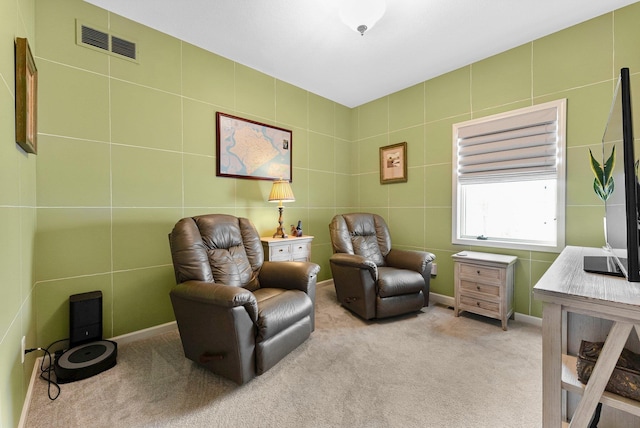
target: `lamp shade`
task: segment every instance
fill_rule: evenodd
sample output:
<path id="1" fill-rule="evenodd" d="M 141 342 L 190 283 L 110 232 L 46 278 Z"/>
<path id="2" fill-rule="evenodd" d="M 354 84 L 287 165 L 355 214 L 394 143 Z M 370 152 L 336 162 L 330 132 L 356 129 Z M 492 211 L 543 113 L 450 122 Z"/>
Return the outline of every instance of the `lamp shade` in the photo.
<path id="1" fill-rule="evenodd" d="M 386 10 L 386 5 L 385 0 L 342 0 L 340 8 L 340 18 L 346 25 L 354 31 L 359 32 L 362 36 L 366 30 L 370 30 L 379 20 L 384 14 Z"/>
<path id="2" fill-rule="evenodd" d="M 282 179 L 274 181 L 268 199 L 269 202 L 278 202 L 295 201 L 295 197 L 288 181 Z"/>

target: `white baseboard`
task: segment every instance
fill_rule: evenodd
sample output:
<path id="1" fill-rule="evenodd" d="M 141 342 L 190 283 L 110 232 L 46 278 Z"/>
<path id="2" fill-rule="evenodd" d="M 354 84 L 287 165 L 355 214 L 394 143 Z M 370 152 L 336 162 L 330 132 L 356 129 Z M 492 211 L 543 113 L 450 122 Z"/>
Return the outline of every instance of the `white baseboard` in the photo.
<path id="1" fill-rule="evenodd" d="M 440 304 L 444 306 L 449 306 L 453 307 L 455 305 L 455 301 L 454 297 L 433 293 L 429 293 L 429 301 L 431 305 L 431 303 Z"/>
<path id="2" fill-rule="evenodd" d="M 322 287 L 330 285 L 332 286 L 333 285 L 333 281 L 332 279 L 328 279 L 323 281 L 317 282 L 317 286 Z"/>
<path id="3" fill-rule="evenodd" d="M 38 378 L 40 371 L 41 362 L 44 357 L 39 357 L 35 359 L 34 365 L 30 379 L 29 385 L 25 397 L 20 418 L 18 425 L 18 428 L 24 428 L 24 424 L 27 418 L 27 414 L 32 395 L 33 387 L 36 379 Z"/>
<path id="4" fill-rule="evenodd" d="M 175 330 L 177 327 L 176 321 L 172 321 L 167 323 L 136 331 L 122 335 L 111 338 L 110 340 L 117 342 L 120 345 L 133 342 L 151 337 L 171 331 Z"/>
<path id="5" fill-rule="evenodd" d="M 524 314 L 518 313 L 516 311 L 515 316 L 515 320 L 540 327 L 542 326 L 542 319 L 540 318 Z"/>

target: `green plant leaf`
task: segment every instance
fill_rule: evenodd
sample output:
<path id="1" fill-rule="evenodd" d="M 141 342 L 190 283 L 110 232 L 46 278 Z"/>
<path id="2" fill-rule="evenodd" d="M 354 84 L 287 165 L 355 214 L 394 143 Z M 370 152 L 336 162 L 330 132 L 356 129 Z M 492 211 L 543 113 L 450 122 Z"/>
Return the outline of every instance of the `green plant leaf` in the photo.
<path id="1" fill-rule="evenodd" d="M 594 191 L 598 197 L 604 201 L 605 201 L 607 197 L 605 193 L 603 188 L 599 185 L 599 181 L 596 179 L 594 179 L 593 183 L 593 187 Z"/>
<path id="2" fill-rule="evenodd" d="M 607 183 L 604 188 L 604 192 L 605 196 L 603 200 L 605 201 L 610 197 L 614 190 L 615 185 L 614 184 L 614 180 L 612 176 L 611 179 Z"/>
<path id="3" fill-rule="evenodd" d="M 594 186 L 598 186 L 602 188 L 604 187 L 605 178 L 604 177 L 604 172 L 600 164 L 594 157 L 590 149 L 589 148 L 590 161 L 590 165 L 593 172 L 595 176 Z"/>
<path id="4" fill-rule="evenodd" d="M 611 154 L 605 163 L 604 168 L 604 181 L 605 187 L 610 179 L 612 181 L 612 177 L 613 171 L 615 167 L 615 145 L 613 145 Z"/>

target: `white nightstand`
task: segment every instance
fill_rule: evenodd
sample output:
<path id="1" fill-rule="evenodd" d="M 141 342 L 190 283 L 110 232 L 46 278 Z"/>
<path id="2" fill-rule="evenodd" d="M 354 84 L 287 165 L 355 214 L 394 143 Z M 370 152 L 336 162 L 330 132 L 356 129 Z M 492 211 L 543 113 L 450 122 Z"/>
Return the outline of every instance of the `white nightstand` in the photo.
<path id="1" fill-rule="evenodd" d="M 262 237 L 261 240 L 265 256 L 265 260 L 272 261 L 310 261 L 311 251 L 311 243 L 314 237 L 315 236 L 306 235 L 301 237 L 278 238 L 266 237 Z"/>
<path id="2" fill-rule="evenodd" d="M 517 257 L 497 254 L 483 253 L 468 251 L 463 251 L 452 256 L 454 260 L 455 298 L 454 316 L 459 316 L 460 311 L 466 311 L 501 320 L 503 330 L 507 330 L 507 319 L 513 315 L 514 279 L 514 268 Z"/>

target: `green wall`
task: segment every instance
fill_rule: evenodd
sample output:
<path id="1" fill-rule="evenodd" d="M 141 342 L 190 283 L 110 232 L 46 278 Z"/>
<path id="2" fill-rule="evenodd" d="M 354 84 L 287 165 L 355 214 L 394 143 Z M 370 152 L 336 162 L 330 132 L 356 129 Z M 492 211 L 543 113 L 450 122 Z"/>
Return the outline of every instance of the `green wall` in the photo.
<path id="1" fill-rule="evenodd" d="M 451 124 L 461 121 L 560 98 L 568 98 L 567 179 L 567 245 L 602 245 L 602 206 L 592 192 L 587 147 L 597 148 L 605 124 L 617 72 L 622 65 L 640 71 L 638 50 L 640 3 L 603 16 L 352 109 L 333 102 L 78 0 L 0 1 L 1 66 L 0 105 L 13 118 L 13 37 L 26 33 L 35 51 L 40 81 L 38 156 L 24 154 L 14 144 L 13 123 L 0 121 L 2 136 L 0 222 L 10 240 L 1 243 L 4 282 L 21 286 L 2 288 L 0 362 L 2 427 L 17 424 L 33 361 L 20 365 L 19 340 L 25 334 L 29 346 L 43 346 L 68 335 L 68 295 L 98 289 L 104 293 L 104 335 L 109 338 L 174 320 L 167 292 L 175 285 L 166 235 L 180 217 L 203 213 L 222 212 L 252 218 L 261 234 L 271 235 L 276 227 L 277 207 L 266 202 L 270 182 L 215 177 L 215 111 L 221 111 L 293 130 L 293 185 L 296 201 L 285 206 L 285 226 L 301 218 L 306 233 L 315 235 L 311 258 L 322 266 L 320 280 L 330 279 L 328 222 L 335 213 L 356 210 L 376 211 L 388 219 L 396 246 L 433 251 L 438 257 L 438 276 L 432 281 L 433 292 L 453 296 L 452 254 L 464 248 L 450 244 L 451 206 Z M 519 256 L 516 281 L 516 312 L 539 317 L 541 306 L 531 299 L 531 288 L 557 255 L 549 253 L 502 251 Z M 138 64 L 75 45 L 76 20 L 134 41 L 140 46 Z M 403 141 L 408 143 L 409 182 L 379 185 L 378 147 Z"/>
<path id="2" fill-rule="evenodd" d="M 640 95 L 640 25 L 640 2 L 478 62 L 355 108 L 354 144 L 357 148 L 353 161 L 355 196 L 360 209 L 380 213 L 388 220 L 395 243 L 408 248 L 427 249 L 437 255 L 438 275 L 432 281 L 432 292 L 453 297 L 453 263 L 450 255 L 465 249 L 516 255 L 515 312 L 541 317 L 541 303 L 532 299 L 532 288 L 557 256 L 549 253 L 451 245 L 451 223 L 452 124 L 468 120 L 562 98 L 567 98 L 566 207 L 566 245 L 601 247 L 604 243 L 602 222 L 603 206 L 592 190 L 593 177 L 588 161 L 588 147 L 598 153 L 620 67 L 629 67 L 633 75 L 633 92 Z M 408 183 L 379 185 L 377 160 L 379 147 L 404 141 L 408 143 Z M 634 109 L 635 123 L 640 126 L 640 109 Z"/>
<path id="3" fill-rule="evenodd" d="M 36 228 L 36 156 L 24 152 L 15 142 L 15 126 L 14 43 L 16 37 L 25 37 L 29 40 L 32 51 L 36 53 L 34 0 L 0 0 L 0 427 L 12 427 L 18 424 L 36 354 L 29 354 L 23 366 L 20 355 L 21 339 L 25 335 L 27 346 L 34 346 L 36 334 L 36 319 L 34 307 L 34 243 Z"/>
<path id="4" fill-rule="evenodd" d="M 350 166 L 349 156 L 352 110 L 251 69 L 78 0 L 36 1 L 38 64 L 40 71 L 40 148 L 37 173 L 36 299 L 39 344 L 68 336 L 68 295 L 98 289 L 103 291 L 105 337 L 120 335 L 175 320 L 167 293 L 175 284 L 167 236 L 178 219 L 190 215 L 219 212 L 252 218 L 261 235 L 272 235 L 277 225 L 277 206 L 266 201 L 272 182 L 215 177 L 215 111 L 220 111 L 293 130 L 293 189 L 297 200 L 285 206 L 285 226 L 302 219 L 305 233 L 315 235 L 311 257 L 322 266 L 320 280 L 330 278 L 328 223 L 336 212 L 352 208 L 349 196 Z M 138 43 L 138 63 L 75 45 L 76 21 Z"/>

